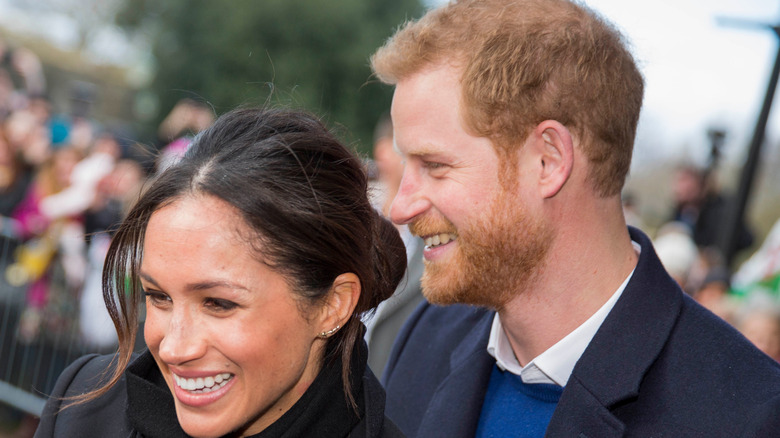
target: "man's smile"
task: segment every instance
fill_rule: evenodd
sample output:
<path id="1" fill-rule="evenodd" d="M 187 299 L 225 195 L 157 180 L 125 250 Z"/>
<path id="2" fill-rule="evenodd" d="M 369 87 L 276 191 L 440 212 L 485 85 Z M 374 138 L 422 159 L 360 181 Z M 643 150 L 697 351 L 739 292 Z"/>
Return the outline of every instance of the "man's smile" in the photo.
<path id="1" fill-rule="evenodd" d="M 441 233 L 422 237 L 424 241 L 426 249 L 429 249 L 444 245 L 452 241 L 456 240 L 457 236 L 455 233 Z"/>

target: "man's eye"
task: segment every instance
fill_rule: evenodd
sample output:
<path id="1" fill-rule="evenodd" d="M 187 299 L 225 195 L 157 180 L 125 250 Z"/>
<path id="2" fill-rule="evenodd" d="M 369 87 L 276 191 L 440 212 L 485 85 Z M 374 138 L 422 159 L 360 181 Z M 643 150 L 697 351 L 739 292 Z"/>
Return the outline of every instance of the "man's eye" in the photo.
<path id="1" fill-rule="evenodd" d="M 424 163 L 424 167 L 428 169 L 439 169 L 445 167 L 445 164 L 438 162 L 431 162 L 427 161 L 425 162 Z"/>

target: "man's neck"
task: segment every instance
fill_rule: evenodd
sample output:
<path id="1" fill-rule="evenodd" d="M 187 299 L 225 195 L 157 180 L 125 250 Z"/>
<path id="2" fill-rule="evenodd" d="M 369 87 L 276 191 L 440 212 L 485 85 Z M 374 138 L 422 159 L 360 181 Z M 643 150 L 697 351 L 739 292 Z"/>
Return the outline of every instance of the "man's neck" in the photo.
<path id="1" fill-rule="evenodd" d="M 637 257 L 621 215 L 612 225 L 603 221 L 595 226 L 585 227 L 578 225 L 559 231 L 544 263 L 534 281 L 514 296 L 514 298 L 499 310 L 499 315 L 511 345 L 519 362 L 523 366 L 566 336 L 588 319 L 611 297 L 636 265 Z"/>

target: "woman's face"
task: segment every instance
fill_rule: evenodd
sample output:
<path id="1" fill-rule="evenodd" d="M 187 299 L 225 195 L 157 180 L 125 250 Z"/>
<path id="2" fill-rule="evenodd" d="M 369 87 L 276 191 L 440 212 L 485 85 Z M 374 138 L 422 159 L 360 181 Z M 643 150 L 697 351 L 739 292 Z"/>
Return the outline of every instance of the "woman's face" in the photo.
<path id="1" fill-rule="evenodd" d="M 298 400 L 318 374 L 325 342 L 316 335 L 323 330 L 316 312 L 305 319 L 301 314 L 299 303 L 283 277 L 256 259 L 247 244 L 238 235 L 249 236 L 248 227 L 231 206 L 217 198 L 205 195 L 183 198 L 153 213 L 146 230 L 140 280 L 147 294 L 146 307 L 145 340 L 173 395 L 178 419 L 184 431 L 193 436 L 221 436 L 232 431 L 240 431 L 242 436 L 257 433 L 276 420 Z"/>

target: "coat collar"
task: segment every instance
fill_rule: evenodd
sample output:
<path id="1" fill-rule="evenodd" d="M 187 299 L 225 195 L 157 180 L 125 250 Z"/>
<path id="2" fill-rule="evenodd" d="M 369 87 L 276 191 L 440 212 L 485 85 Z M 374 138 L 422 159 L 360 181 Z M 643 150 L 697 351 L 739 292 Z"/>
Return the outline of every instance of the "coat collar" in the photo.
<path id="1" fill-rule="evenodd" d="M 331 361 L 326 358 L 322 369 L 307 391 L 284 415 L 262 432 L 253 436 L 262 437 L 344 436 L 362 421 L 362 436 L 377 438 L 383 433 L 385 396 L 380 384 L 367 366 L 367 349 L 360 335 L 352 353 L 350 382 L 360 412 L 356 412 L 348 405 L 343 391 L 341 371 L 341 358 L 338 354 Z M 146 350 L 131 363 L 127 370 L 128 417 L 135 430 L 144 437 L 187 437 L 178 422 L 173 398 L 150 352 Z"/>
<path id="2" fill-rule="evenodd" d="M 494 312 L 474 308 L 474 312 L 481 313 L 474 327 L 454 349 L 450 357 L 450 373 L 441 383 L 431 401 L 416 436 L 444 436 L 454 438 L 467 438 L 475 435 L 483 399 L 487 389 L 491 371 L 495 361 L 486 351 L 486 347 Z M 439 420 L 446 418 L 444 422 Z"/>
<path id="3" fill-rule="evenodd" d="M 629 228 L 631 238 L 640 244 L 642 249 L 635 271 L 624 292 L 592 340 L 575 367 L 548 428 L 547 436 L 569 435 L 575 432 L 583 436 L 614 437 L 623 436 L 624 424 L 611 414 L 609 409 L 620 403 L 637 397 L 642 379 L 663 348 L 681 311 L 683 301 L 682 292 L 665 271 L 652 246 L 650 239 L 638 229 Z"/>

